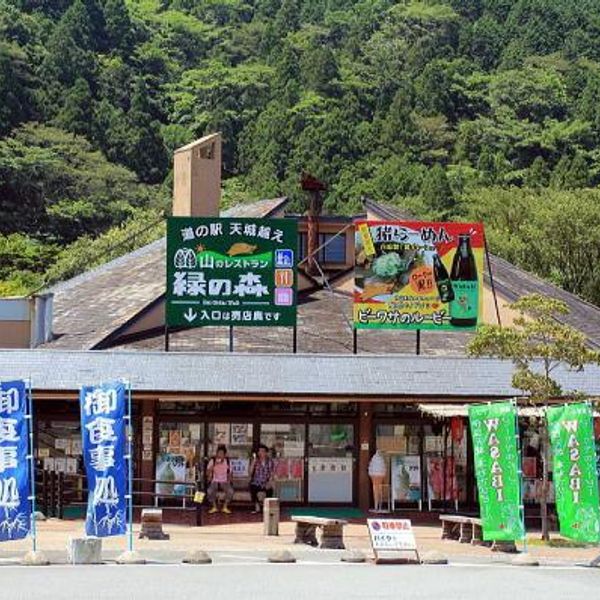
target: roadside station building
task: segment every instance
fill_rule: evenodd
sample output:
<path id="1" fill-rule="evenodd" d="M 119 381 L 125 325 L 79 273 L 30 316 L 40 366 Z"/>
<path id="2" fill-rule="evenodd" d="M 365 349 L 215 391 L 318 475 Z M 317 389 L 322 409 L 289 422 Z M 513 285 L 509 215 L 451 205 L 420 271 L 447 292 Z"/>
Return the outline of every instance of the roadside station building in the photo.
<path id="1" fill-rule="evenodd" d="M 165 238 L 48 289 L 43 306 L 47 320 L 36 328 L 46 332 L 35 349 L 29 349 L 26 311 L 6 310 L 0 324 L 0 346 L 14 346 L 0 351 L 0 379 L 31 378 L 34 396 L 37 456 L 40 466 L 67 473 L 82 473 L 78 391 L 82 385 L 123 378 L 131 382 L 134 408 L 135 470 L 137 492 L 153 493 L 153 479 L 202 481 L 204 467 L 219 443 L 226 443 L 232 463 L 237 501 L 247 501 L 248 461 L 258 443 L 266 443 L 277 460 L 277 495 L 286 503 L 347 505 L 367 509 L 371 504 L 368 462 L 377 448 L 396 465 L 388 474 L 403 494 L 393 499 L 394 508 L 475 506 L 476 491 L 465 404 L 511 398 L 518 393 L 511 386 L 512 364 L 495 359 L 468 359 L 463 352 L 471 334 L 460 332 L 422 332 L 418 345 L 414 331 L 360 330 L 355 337 L 351 326 L 354 255 L 354 219 L 329 215 L 318 219 L 318 263 L 323 273 L 299 267 L 298 328 L 235 327 L 231 339 L 229 328 L 219 327 L 174 330 L 169 333 L 169 351 L 165 352 Z M 564 299 L 572 311 L 563 320 L 585 333 L 591 346 L 600 347 L 600 309 L 502 260 L 491 255 L 495 299 L 487 273 L 484 283 L 484 321 L 510 323 L 514 315 L 503 305 L 531 292 Z M 181 149 L 175 156 L 174 214 L 184 216 L 217 216 L 219 208 L 220 178 L 220 137 L 214 134 Z M 298 220 L 300 259 L 307 255 L 308 218 L 286 213 L 287 199 L 279 198 L 240 205 L 221 212 L 222 216 L 266 218 L 279 216 Z M 540 463 L 537 431 L 522 420 L 526 501 L 535 502 Z M 575 389 L 600 397 L 600 368 L 590 366 L 580 373 L 563 371 L 556 375 L 566 390 Z M 362 218 L 384 220 L 404 218 L 397 208 L 366 200 Z M 161 462 L 164 455 L 184 456 L 180 464 Z M 135 504 L 150 504 L 149 497 L 138 495 Z M 535 413 L 534 409 L 524 409 L 524 417 Z"/>

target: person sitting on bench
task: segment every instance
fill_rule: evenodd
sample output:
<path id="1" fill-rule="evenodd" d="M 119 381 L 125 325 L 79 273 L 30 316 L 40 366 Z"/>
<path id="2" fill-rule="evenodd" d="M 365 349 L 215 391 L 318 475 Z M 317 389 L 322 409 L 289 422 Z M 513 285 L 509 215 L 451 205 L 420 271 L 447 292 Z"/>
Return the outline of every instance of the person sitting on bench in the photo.
<path id="1" fill-rule="evenodd" d="M 258 454 L 254 459 L 250 471 L 250 488 L 251 498 L 255 506 L 254 513 L 260 513 L 262 501 L 266 497 L 271 497 L 273 491 L 274 463 L 265 444 L 260 444 L 258 448 Z"/>
<path id="2" fill-rule="evenodd" d="M 208 513 L 212 514 L 218 512 L 217 503 L 217 499 L 219 492 L 223 492 L 225 496 L 222 512 L 226 514 L 230 514 L 229 504 L 233 497 L 234 492 L 232 484 L 232 477 L 229 458 L 227 456 L 227 450 L 225 445 L 219 445 L 217 449 L 216 456 L 210 460 L 207 466 L 207 477 L 210 483 L 207 490 L 207 496 L 212 505 Z"/>

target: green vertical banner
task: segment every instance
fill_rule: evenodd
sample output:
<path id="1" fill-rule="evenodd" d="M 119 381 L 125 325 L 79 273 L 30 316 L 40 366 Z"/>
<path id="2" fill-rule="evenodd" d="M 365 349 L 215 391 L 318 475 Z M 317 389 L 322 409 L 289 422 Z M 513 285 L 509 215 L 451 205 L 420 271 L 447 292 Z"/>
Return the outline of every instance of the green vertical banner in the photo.
<path id="1" fill-rule="evenodd" d="M 592 410 L 588 403 L 577 403 L 547 408 L 547 420 L 553 455 L 555 492 L 561 535 L 581 542 L 600 543 L 600 511 Z"/>
<path id="2" fill-rule="evenodd" d="M 475 467 L 477 482 L 484 540 L 511 541 L 523 539 L 525 535 L 521 506 L 520 462 L 516 434 L 516 406 L 511 402 L 469 406 L 470 431 L 472 435 Z"/>

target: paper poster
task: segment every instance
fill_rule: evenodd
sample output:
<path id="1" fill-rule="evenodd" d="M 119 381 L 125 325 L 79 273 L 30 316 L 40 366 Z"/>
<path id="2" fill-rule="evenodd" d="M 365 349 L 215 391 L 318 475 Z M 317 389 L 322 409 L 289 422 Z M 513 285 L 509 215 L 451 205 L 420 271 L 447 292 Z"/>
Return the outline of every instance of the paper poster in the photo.
<path id="1" fill-rule="evenodd" d="M 67 447 L 69 441 L 65 438 L 56 438 L 55 441 L 55 449 L 65 451 Z"/>
<path id="2" fill-rule="evenodd" d="M 185 495 L 185 486 L 178 486 L 177 483 L 185 482 L 186 478 L 186 460 L 184 455 L 168 453 L 162 453 L 158 455 L 156 463 L 156 479 L 159 481 L 156 484 L 156 494 L 166 494 Z"/>
<path id="3" fill-rule="evenodd" d="M 458 489 L 456 476 L 455 461 L 451 456 L 445 459 L 441 457 L 427 457 L 427 473 L 428 495 L 429 499 L 434 500 L 453 500 L 457 499 Z M 444 480 L 444 469 L 445 471 L 445 483 Z"/>
<path id="4" fill-rule="evenodd" d="M 213 443 L 218 445 L 222 444 L 229 445 L 230 441 L 230 428 L 229 423 L 215 423 L 214 426 Z"/>
<path id="5" fill-rule="evenodd" d="M 420 456 L 411 456 L 393 455 L 390 457 L 391 473 L 392 495 L 392 502 L 403 501 L 407 501 L 412 502 L 421 500 L 421 465 Z"/>
<path id="6" fill-rule="evenodd" d="M 245 458 L 230 458 L 230 465 L 232 476 L 235 478 L 241 478 L 248 477 L 249 473 L 249 460 Z"/>
<path id="7" fill-rule="evenodd" d="M 71 455 L 75 456 L 79 456 L 82 455 L 82 442 L 81 438 L 76 438 L 78 439 L 72 439 L 71 442 Z"/>
<path id="8" fill-rule="evenodd" d="M 43 462 L 43 466 L 44 470 L 49 471 L 55 471 L 55 459 L 52 457 L 46 457 Z"/>
<path id="9" fill-rule="evenodd" d="M 66 460 L 68 460 L 64 457 L 56 457 L 54 463 L 54 469 L 56 472 L 65 473 L 66 469 Z"/>
<path id="10" fill-rule="evenodd" d="M 230 430 L 231 440 L 230 442 L 232 446 L 247 445 L 249 442 L 251 425 L 244 423 L 233 423 Z"/>
<path id="11" fill-rule="evenodd" d="M 50 449 L 48 448 L 39 448 L 37 453 L 37 457 L 41 459 L 44 458 L 51 456 L 50 455 Z"/>
<path id="12" fill-rule="evenodd" d="M 181 431 L 179 430 L 173 430 L 169 431 L 169 446 L 176 447 L 182 446 L 181 445 Z"/>
<path id="13" fill-rule="evenodd" d="M 201 438 L 201 424 L 200 424 L 193 423 L 189 424 L 189 430 L 191 439 L 195 441 L 199 441 Z"/>
<path id="14" fill-rule="evenodd" d="M 78 471 L 77 466 L 77 459 L 73 458 L 67 458 L 66 460 L 65 473 L 68 474 L 77 474 Z"/>

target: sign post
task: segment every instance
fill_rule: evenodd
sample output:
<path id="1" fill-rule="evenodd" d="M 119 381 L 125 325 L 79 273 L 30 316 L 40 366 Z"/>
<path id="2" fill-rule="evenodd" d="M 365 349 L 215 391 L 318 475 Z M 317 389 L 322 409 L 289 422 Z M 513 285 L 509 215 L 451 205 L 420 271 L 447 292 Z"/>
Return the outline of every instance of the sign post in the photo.
<path id="1" fill-rule="evenodd" d="M 411 523 L 409 519 L 367 519 L 367 523 L 370 537 L 371 544 L 375 557 L 375 564 L 406 562 L 406 558 L 396 556 L 390 557 L 381 556 L 381 552 L 390 553 L 414 553 L 416 558 L 416 562 L 420 564 L 420 559 Z"/>

